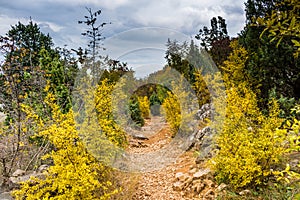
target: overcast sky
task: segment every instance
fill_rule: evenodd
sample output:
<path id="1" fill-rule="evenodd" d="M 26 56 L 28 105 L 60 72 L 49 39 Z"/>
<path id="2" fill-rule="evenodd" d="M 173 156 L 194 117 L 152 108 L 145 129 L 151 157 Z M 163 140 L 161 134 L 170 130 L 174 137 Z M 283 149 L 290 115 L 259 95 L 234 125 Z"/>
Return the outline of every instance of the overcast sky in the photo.
<path id="1" fill-rule="evenodd" d="M 34 22 L 38 23 L 44 33 L 49 33 L 53 39 L 56 46 L 62 46 L 66 44 L 70 48 L 77 48 L 86 44 L 86 39 L 80 35 L 85 30 L 85 26 L 77 24 L 78 20 L 84 20 L 83 16 L 88 14 L 85 7 L 88 7 L 95 11 L 101 8 L 102 12 L 99 19 L 102 22 L 113 22 L 104 28 L 103 35 L 108 39 L 103 43 L 107 49 L 103 54 L 107 54 L 114 58 L 120 58 L 132 65 L 138 62 L 138 57 L 145 59 L 139 62 L 140 67 L 147 64 L 161 63 L 163 59 L 165 46 L 167 38 L 176 39 L 180 41 L 192 39 L 199 29 L 210 24 L 211 17 L 221 16 L 226 19 L 230 36 L 236 36 L 243 28 L 245 22 L 244 5 L 244 0 L 0 0 L 0 35 L 4 35 L 10 28 L 10 26 L 16 24 L 19 20 L 26 25 L 31 17 Z"/>

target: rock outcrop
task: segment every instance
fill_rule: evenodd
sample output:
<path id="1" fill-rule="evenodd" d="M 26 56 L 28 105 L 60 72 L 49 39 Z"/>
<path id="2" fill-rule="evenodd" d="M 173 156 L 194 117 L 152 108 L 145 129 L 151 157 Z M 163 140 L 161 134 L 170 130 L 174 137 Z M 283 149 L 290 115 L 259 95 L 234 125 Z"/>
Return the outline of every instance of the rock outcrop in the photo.
<path id="1" fill-rule="evenodd" d="M 219 185 L 219 186 L 214 183 L 213 179 L 213 175 L 210 169 L 206 168 L 192 167 L 187 173 L 179 172 L 175 174 L 175 181 L 174 179 L 173 189 L 182 193 L 182 195 L 187 197 L 188 198 L 193 198 L 198 197 L 196 198 L 208 200 L 211 199 L 215 199 L 218 192 L 220 192 L 228 186 L 224 184 Z"/>
<path id="2" fill-rule="evenodd" d="M 198 163 L 212 156 L 214 151 L 216 147 L 213 142 L 214 133 L 213 129 L 208 126 L 205 127 L 200 129 L 199 128 L 194 131 L 190 138 L 190 144 L 189 149 L 193 148 L 200 153 L 196 161 Z M 204 104 L 196 113 L 196 118 L 200 123 L 204 123 L 205 125 L 205 120 L 211 118 L 213 114 L 213 109 L 211 104 Z"/>
<path id="3" fill-rule="evenodd" d="M 0 188 L 0 200 L 11 200 L 13 199 L 10 194 L 11 191 L 19 188 L 20 187 L 20 183 L 23 182 L 27 181 L 32 177 L 36 177 L 40 179 L 41 179 L 45 178 L 47 171 L 49 167 L 48 165 L 41 165 L 37 170 L 33 171 L 26 171 L 19 169 L 12 173 L 11 177 L 9 177 L 8 182 L 5 186 Z"/>

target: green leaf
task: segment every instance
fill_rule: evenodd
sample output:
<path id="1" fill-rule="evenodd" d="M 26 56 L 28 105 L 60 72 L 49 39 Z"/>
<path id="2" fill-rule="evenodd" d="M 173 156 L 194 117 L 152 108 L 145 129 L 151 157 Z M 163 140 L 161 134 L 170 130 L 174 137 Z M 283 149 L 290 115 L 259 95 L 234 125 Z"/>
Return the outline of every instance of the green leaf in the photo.
<path id="1" fill-rule="evenodd" d="M 295 46 L 300 47 L 300 42 L 296 40 L 292 39 L 291 41 L 293 42 Z"/>

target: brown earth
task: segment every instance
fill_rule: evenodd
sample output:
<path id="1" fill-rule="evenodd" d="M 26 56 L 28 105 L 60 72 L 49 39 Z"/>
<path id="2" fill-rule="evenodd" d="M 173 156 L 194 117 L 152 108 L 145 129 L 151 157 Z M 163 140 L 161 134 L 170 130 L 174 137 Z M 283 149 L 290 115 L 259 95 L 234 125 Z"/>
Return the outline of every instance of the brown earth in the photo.
<path id="1" fill-rule="evenodd" d="M 190 151 L 191 152 L 184 152 L 167 165 L 159 169 L 151 170 L 147 170 L 143 172 L 132 173 L 127 180 L 122 183 L 124 190 L 118 199 L 147 200 L 169 200 L 173 199 L 176 200 L 193 199 L 195 198 L 189 197 L 182 191 L 175 191 L 173 186 L 176 181 L 175 176 L 178 172 L 188 173 L 191 168 L 195 167 L 195 157 L 194 153 Z M 145 125 L 140 131 L 136 131 L 131 135 L 137 135 L 141 138 L 131 136 L 129 140 L 129 146 L 126 152 L 133 154 L 138 154 L 143 155 L 149 153 L 156 152 L 168 146 L 172 140 L 172 132 L 167 124 L 162 117 L 155 116 L 147 120 Z M 145 160 L 145 162 L 153 163 L 155 165 L 156 160 Z"/>

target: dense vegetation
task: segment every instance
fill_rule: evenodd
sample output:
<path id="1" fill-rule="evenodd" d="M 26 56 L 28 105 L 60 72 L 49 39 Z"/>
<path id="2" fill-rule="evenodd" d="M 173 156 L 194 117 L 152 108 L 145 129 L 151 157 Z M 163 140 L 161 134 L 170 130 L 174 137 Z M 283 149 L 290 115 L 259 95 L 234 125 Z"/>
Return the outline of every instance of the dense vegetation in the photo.
<path id="1" fill-rule="evenodd" d="M 203 27 L 196 36 L 196 41 L 200 40 L 200 47 L 193 40 L 182 44 L 172 40 L 167 40 L 166 63 L 164 69 L 149 75 L 148 80 L 158 79 L 161 84 L 150 84 L 145 80 L 137 80 L 133 75 L 133 71 L 124 63 L 101 56 L 99 52 L 102 36 L 102 28 L 109 23 L 98 21 L 101 11 L 94 12 L 87 8 L 89 16 L 79 23 L 89 26 L 89 31 L 81 34 L 89 39 L 87 49 L 70 50 L 63 48 L 54 47 L 51 37 L 41 32 L 37 24 L 31 21 L 26 25 L 19 22 L 9 30 L 6 35 L 0 37 L 1 51 L 5 58 L 0 67 L 0 94 L 1 112 L 6 114 L 5 121 L 0 124 L 1 149 L 0 172 L 4 179 L 4 184 L 9 184 L 9 177 L 18 168 L 26 170 L 34 169 L 45 162 L 50 165 L 45 178 L 35 178 L 22 184 L 20 189 L 13 192 L 16 199 L 109 199 L 122 190 L 117 185 L 110 162 L 120 149 L 125 148 L 128 142 L 127 133 L 121 128 L 129 126 L 136 128 L 142 127 L 147 119 L 157 115 L 164 115 L 169 124 L 174 136 L 186 126 L 193 113 L 185 113 L 191 102 L 184 100 L 191 96 L 181 86 L 188 82 L 197 98 L 197 109 L 207 103 L 213 102 L 217 117 L 226 116 L 222 123 L 206 122 L 218 133 L 214 139 L 218 147 L 214 155 L 207 163 L 214 171 L 216 182 L 229 184 L 229 194 L 220 198 L 235 199 L 234 193 L 242 189 L 250 189 L 255 197 L 262 196 L 268 199 L 300 199 L 300 162 L 291 168 L 289 164 L 289 154 L 300 152 L 300 99 L 300 72 L 299 51 L 300 9 L 298 0 L 273 1 L 261 0 L 249 0 L 245 3 L 247 20 L 244 28 L 237 38 L 229 38 L 225 20 L 220 16 L 211 20 L 211 27 Z M 203 57 L 204 49 L 209 53 L 219 71 L 213 74 L 207 68 L 207 60 Z M 227 96 L 215 96 L 214 92 L 224 89 Z M 170 76 L 172 70 L 179 72 L 180 77 Z M 226 109 L 220 109 L 226 103 Z M 220 85 L 224 82 L 225 88 Z"/>

